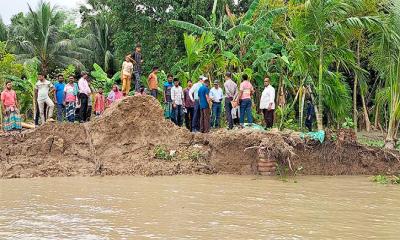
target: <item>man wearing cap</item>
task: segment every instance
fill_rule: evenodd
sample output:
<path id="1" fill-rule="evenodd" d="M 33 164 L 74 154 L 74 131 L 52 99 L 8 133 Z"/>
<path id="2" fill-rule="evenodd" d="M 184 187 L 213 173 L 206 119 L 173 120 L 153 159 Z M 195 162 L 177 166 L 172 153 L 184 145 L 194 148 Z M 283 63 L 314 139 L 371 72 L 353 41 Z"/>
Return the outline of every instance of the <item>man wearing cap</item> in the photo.
<path id="1" fill-rule="evenodd" d="M 194 102 L 194 110 L 192 124 L 192 132 L 196 132 L 200 131 L 200 112 L 201 114 L 200 108 L 199 97 L 198 92 L 201 86 L 203 86 L 205 80 L 207 80 L 208 79 L 204 76 L 200 76 L 199 79 L 199 80 L 196 84 L 195 83 L 191 89 L 190 88 L 189 95 L 190 99 Z"/>
<path id="2" fill-rule="evenodd" d="M 143 60 L 141 52 L 142 51 L 140 42 L 138 43 L 135 48 L 135 51 L 131 54 L 131 58 L 134 60 L 133 64 L 134 64 L 133 70 L 135 78 L 135 92 L 138 92 L 140 88 L 140 77 L 142 72 L 142 68 Z"/>
<path id="3" fill-rule="evenodd" d="M 215 128 L 219 128 L 220 123 L 221 105 L 223 97 L 223 92 L 222 88 L 220 88 L 218 79 L 215 81 L 214 82 L 214 86 L 210 91 L 210 98 L 212 102 L 212 110 L 211 123 L 211 127 Z"/>
<path id="4" fill-rule="evenodd" d="M 225 113 L 229 129 L 233 129 L 234 123 L 233 124 L 232 111 L 233 107 L 232 105 L 232 101 L 237 97 L 238 91 L 238 87 L 236 83 L 232 80 L 232 74 L 228 71 L 225 75 L 225 81 L 224 85 L 226 98 L 225 96 Z"/>

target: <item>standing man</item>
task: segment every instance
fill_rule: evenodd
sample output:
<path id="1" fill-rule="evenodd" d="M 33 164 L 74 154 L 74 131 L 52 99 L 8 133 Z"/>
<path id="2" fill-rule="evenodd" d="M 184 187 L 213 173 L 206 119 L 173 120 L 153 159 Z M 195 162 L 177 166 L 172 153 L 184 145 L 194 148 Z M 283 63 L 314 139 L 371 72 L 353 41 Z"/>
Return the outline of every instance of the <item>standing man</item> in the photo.
<path id="1" fill-rule="evenodd" d="M 192 82 L 190 79 L 187 83 L 187 87 L 184 91 L 184 98 L 185 116 L 185 124 L 187 129 L 191 131 L 192 131 L 192 124 L 194 109 L 194 102 L 191 100 L 190 95 L 190 90 L 192 87 Z"/>
<path id="2" fill-rule="evenodd" d="M 200 121 L 200 131 L 203 133 L 208 133 L 210 130 L 210 108 L 209 104 L 210 100 L 209 93 L 209 81 L 205 80 L 204 84 L 201 86 L 198 92 L 200 109 L 201 110 Z"/>
<path id="3" fill-rule="evenodd" d="M 140 87 L 140 78 L 142 71 L 142 67 L 143 61 L 141 51 L 142 51 L 140 42 L 138 43 L 135 48 L 135 51 L 131 54 L 131 58 L 133 59 L 134 68 L 133 68 L 135 80 L 135 92 L 138 92 Z"/>
<path id="4" fill-rule="evenodd" d="M 228 71 L 225 75 L 225 81 L 224 85 L 226 98 L 225 99 L 225 110 L 226 118 L 228 125 L 228 129 L 233 129 L 234 124 L 233 122 L 232 113 L 233 105 L 232 107 L 232 102 L 237 96 L 238 92 L 237 85 L 232 79 L 232 74 Z"/>
<path id="5" fill-rule="evenodd" d="M 79 97 L 80 106 L 79 117 L 80 123 L 86 122 L 87 120 L 88 106 L 89 97 L 91 96 L 91 89 L 90 89 L 88 81 L 89 77 L 87 73 L 86 72 L 82 72 L 82 76 L 79 80 L 78 82 L 79 92 L 78 99 Z"/>
<path id="6" fill-rule="evenodd" d="M 191 89 L 190 88 L 189 95 L 190 99 L 194 102 L 194 110 L 192 124 L 192 132 L 198 132 L 200 129 L 200 119 L 201 111 L 200 107 L 199 98 L 198 92 L 201 86 L 203 86 L 205 80 L 206 82 L 207 78 L 203 76 L 201 76 L 200 75 L 199 80 L 196 84 L 195 83 Z"/>
<path id="7" fill-rule="evenodd" d="M 58 122 L 62 122 L 64 117 L 65 107 L 64 103 L 64 99 L 65 91 L 64 93 L 65 88 L 64 77 L 62 74 L 59 74 L 58 77 L 58 82 L 54 85 L 55 93 L 54 97 L 55 103 L 57 107 L 57 118 Z"/>
<path id="8" fill-rule="evenodd" d="M 4 118 L 3 121 L 3 129 L 7 132 L 15 130 L 19 131 L 22 130 L 21 121 L 21 119 L 18 108 L 18 104 L 16 92 L 12 89 L 12 82 L 7 80 L 5 89 L 2 91 L 1 95 L 2 113 Z"/>
<path id="9" fill-rule="evenodd" d="M 148 80 L 148 86 L 150 91 L 150 95 L 157 99 L 158 91 L 158 76 L 157 76 L 159 69 L 158 67 L 153 67 L 152 73 L 149 75 Z"/>
<path id="10" fill-rule="evenodd" d="M 163 91 L 163 95 L 165 106 L 165 114 L 166 118 L 171 119 L 172 119 L 171 113 L 172 111 L 172 103 L 171 94 L 171 90 L 173 86 L 173 80 L 174 78 L 172 74 L 168 74 L 166 83 L 164 83 Z"/>
<path id="11" fill-rule="evenodd" d="M 183 123 L 182 114 L 184 98 L 183 90 L 181 86 L 180 85 L 179 79 L 175 78 L 174 81 L 174 85 L 171 90 L 172 108 L 172 114 L 173 122 L 180 127 L 181 127 Z"/>
<path id="12" fill-rule="evenodd" d="M 211 123 L 211 127 L 215 128 L 219 128 L 220 124 L 221 105 L 222 103 L 223 95 L 223 91 L 221 87 L 220 89 L 219 82 L 218 80 L 214 81 L 214 86 L 210 91 L 210 98 L 212 102 L 212 112 Z"/>
<path id="13" fill-rule="evenodd" d="M 260 101 L 260 109 L 262 110 L 264 117 L 265 124 L 267 129 L 269 129 L 273 127 L 274 120 L 275 100 L 275 89 L 271 86 L 269 77 L 264 78 L 264 87 Z"/>
<path id="14" fill-rule="evenodd" d="M 125 60 L 122 65 L 122 72 L 121 70 L 122 77 L 121 75 L 122 81 L 122 91 L 124 96 L 128 96 L 131 89 L 131 82 L 133 70 L 133 60 L 129 55 L 125 57 Z"/>
<path id="15" fill-rule="evenodd" d="M 53 113 L 54 109 L 54 104 L 52 100 L 50 99 L 49 94 L 53 92 L 54 90 L 53 84 L 50 81 L 46 80 L 43 74 L 39 74 L 38 77 L 39 81 L 36 83 L 35 88 L 35 97 L 37 101 L 42 125 L 46 122 L 45 109 L 45 103 L 47 106 L 48 110 L 47 114 L 48 120 L 46 121 L 54 121 L 52 118 Z"/>
<path id="16" fill-rule="evenodd" d="M 306 115 L 305 125 L 308 129 L 309 132 L 312 132 L 312 127 L 314 119 L 315 114 L 314 107 L 311 101 L 309 100 L 307 100 Z"/>
<path id="17" fill-rule="evenodd" d="M 247 117 L 248 123 L 251 125 L 253 123 L 252 110 L 252 96 L 254 93 L 254 89 L 252 85 L 248 79 L 248 75 L 247 74 L 243 74 L 242 78 L 242 82 L 240 85 L 239 97 L 240 103 L 240 123 L 242 127 L 244 126 L 245 118 L 246 115 Z"/>

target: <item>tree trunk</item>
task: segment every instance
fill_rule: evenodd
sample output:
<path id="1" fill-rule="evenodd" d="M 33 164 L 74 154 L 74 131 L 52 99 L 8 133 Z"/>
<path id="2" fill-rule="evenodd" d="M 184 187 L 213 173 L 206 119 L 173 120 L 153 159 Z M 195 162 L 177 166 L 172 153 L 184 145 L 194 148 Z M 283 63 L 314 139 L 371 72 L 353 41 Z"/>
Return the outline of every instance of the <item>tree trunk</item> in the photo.
<path id="1" fill-rule="evenodd" d="M 323 115 L 322 117 L 323 111 L 323 88 L 322 84 L 323 76 L 323 53 L 324 49 L 322 45 L 321 45 L 320 49 L 319 64 L 319 70 L 318 89 L 318 107 L 319 111 L 318 113 L 316 112 L 317 123 L 318 129 L 319 131 L 323 131 Z"/>
<path id="2" fill-rule="evenodd" d="M 365 98 L 364 94 L 363 94 L 361 90 L 361 97 L 363 108 L 363 114 L 366 127 L 366 131 L 369 132 L 371 131 L 371 123 L 369 117 L 368 110 L 366 105 Z"/>
<path id="3" fill-rule="evenodd" d="M 358 78 L 358 74 L 355 70 L 355 73 L 353 87 L 353 115 L 354 129 L 357 133 L 358 127 L 358 119 L 357 102 L 357 96 Z M 357 64 L 359 67 L 359 40 L 357 43 Z"/>
<path id="4" fill-rule="evenodd" d="M 378 105 L 374 106 L 376 107 L 375 113 L 374 128 L 377 129 L 378 129 L 379 125 L 379 107 Z"/>
<path id="5" fill-rule="evenodd" d="M 303 131 L 303 127 L 304 113 L 304 104 L 305 100 L 306 92 L 304 87 L 302 87 L 302 96 L 300 102 L 301 100 L 300 105 L 300 127 L 301 131 Z"/>

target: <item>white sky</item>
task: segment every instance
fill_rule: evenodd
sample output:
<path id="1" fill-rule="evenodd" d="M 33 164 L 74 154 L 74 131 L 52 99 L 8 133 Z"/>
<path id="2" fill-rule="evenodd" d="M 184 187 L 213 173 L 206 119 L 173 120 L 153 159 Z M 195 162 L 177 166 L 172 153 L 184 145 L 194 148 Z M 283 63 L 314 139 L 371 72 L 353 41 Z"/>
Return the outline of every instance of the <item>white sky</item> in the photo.
<path id="1" fill-rule="evenodd" d="M 4 24 L 9 24 L 12 16 L 20 12 L 24 12 L 25 13 L 29 11 L 28 7 L 28 3 L 34 9 L 36 9 L 40 0 L 0 0 L 0 15 L 3 20 Z M 85 0 L 45 0 L 45 1 L 57 6 L 60 8 L 69 9 L 78 9 L 79 4 L 85 2 Z"/>

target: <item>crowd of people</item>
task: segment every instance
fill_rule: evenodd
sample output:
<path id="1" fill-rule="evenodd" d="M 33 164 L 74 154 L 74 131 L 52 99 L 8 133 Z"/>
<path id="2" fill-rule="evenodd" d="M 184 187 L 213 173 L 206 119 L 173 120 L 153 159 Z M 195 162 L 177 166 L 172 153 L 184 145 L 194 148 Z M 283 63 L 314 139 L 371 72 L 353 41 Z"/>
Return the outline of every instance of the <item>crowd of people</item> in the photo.
<path id="1" fill-rule="evenodd" d="M 141 47 L 138 43 L 133 52 L 126 56 L 122 65 L 121 74 L 122 90 L 115 84 L 108 95 L 104 96 L 103 89 L 93 89 L 88 73 L 82 72 L 77 82 L 74 75 L 69 76 L 66 83 L 62 74 L 57 76 L 57 81 L 55 85 L 42 74 L 38 74 L 38 80 L 35 86 L 35 100 L 36 104 L 35 125 L 37 126 L 53 120 L 53 112 L 56 108 L 58 122 L 89 122 L 93 113 L 97 117 L 103 113 L 106 107 L 120 100 L 131 92 L 132 84 L 136 95 L 150 95 L 158 100 L 159 95 L 158 67 L 153 68 L 147 79 L 147 91 L 140 83 L 143 60 L 141 53 Z M 180 127 L 184 125 L 192 132 L 208 133 L 211 128 L 221 128 L 221 112 L 225 111 L 226 121 L 228 129 L 233 129 L 236 124 L 240 128 L 244 127 L 245 119 L 249 125 L 253 124 L 252 106 L 255 90 L 246 74 L 242 74 L 242 80 L 239 86 L 232 79 L 232 73 L 226 72 L 223 84 L 219 80 L 214 80 L 211 87 L 208 77 L 200 76 L 196 83 L 189 80 L 185 89 L 182 88 L 180 80 L 171 74 L 167 75 L 167 80 L 163 85 L 163 94 L 162 99 L 164 103 L 165 117 L 171 120 Z M 1 99 L 3 114 L 3 127 L 4 131 L 22 130 L 21 118 L 19 113 L 17 95 L 13 89 L 11 81 L 7 81 L 5 88 L 1 94 Z M 264 89 L 261 96 L 259 108 L 263 114 L 266 128 L 272 128 L 274 121 L 275 99 L 275 90 L 272 86 L 269 77 L 264 78 Z M 307 115 L 308 127 L 311 120 Z M 54 99 L 50 98 L 54 93 Z"/>
<path id="2" fill-rule="evenodd" d="M 175 78 L 171 75 L 168 75 L 168 81 L 164 85 L 164 97 L 166 117 L 171 119 L 177 126 L 182 126 L 184 121 L 186 126 L 190 131 L 206 133 L 212 128 L 217 128 L 221 127 L 221 115 L 224 107 L 227 125 L 228 129 L 233 129 L 236 124 L 240 128 L 244 127 L 245 119 L 249 125 L 253 124 L 252 111 L 254 88 L 246 74 L 242 75 L 242 80 L 239 87 L 232 79 L 232 73 L 228 72 L 225 75 L 225 80 L 223 85 L 217 80 L 214 81 L 212 87 L 208 78 L 204 76 L 200 76 L 197 82 L 193 84 L 191 80 L 188 81 L 187 88 L 182 89 L 179 79 Z M 271 86 L 269 78 L 267 76 L 264 80 L 265 87 L 260 100 L 260 109 L 262 109 L 264 116 L 266 128 L 272 128 L 274 119 L 275 101 L 275 89 Z"/>

